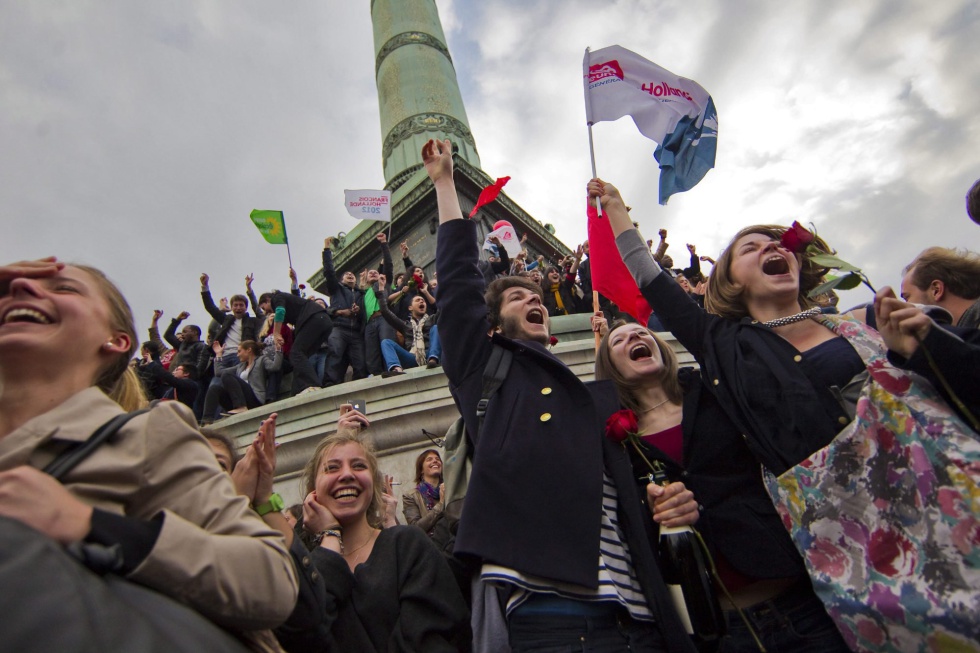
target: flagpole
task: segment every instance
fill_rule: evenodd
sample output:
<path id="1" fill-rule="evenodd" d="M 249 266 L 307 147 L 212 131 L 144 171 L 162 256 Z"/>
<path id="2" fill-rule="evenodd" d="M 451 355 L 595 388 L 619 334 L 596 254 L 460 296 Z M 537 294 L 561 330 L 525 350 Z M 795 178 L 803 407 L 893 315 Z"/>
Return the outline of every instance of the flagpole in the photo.
<path id="1" fill-rule="evenodd" d="M 285 221 L 284 212 L 280 211 L 282 218 L 283 229 L 284 235 L 284 240 L 287 247 L 287 256 L 289 264 L 291 270 L 293 266 L 291 259 L 291 253 L 288 240 L 288 234 L 286 229 L 286 225 Z"/>
<path id="2" fill-rule="evenodd" d="M 590 56 L 590 47 L 586 47 L 583 65 L 583 81 L 586 100 L 588 106 L 587 111 L 588 115 L 591 116 L 591 96 L 588 84 L 588 74 L 591 61 Z M 587 121 L 592 178 L 597 178 L 597 173 L 594 149 L 593 128 L 593 121 Z M 601 220 L 602 212 L 600 198 L 596 196 L 595 201 L 598 216 Z"/>

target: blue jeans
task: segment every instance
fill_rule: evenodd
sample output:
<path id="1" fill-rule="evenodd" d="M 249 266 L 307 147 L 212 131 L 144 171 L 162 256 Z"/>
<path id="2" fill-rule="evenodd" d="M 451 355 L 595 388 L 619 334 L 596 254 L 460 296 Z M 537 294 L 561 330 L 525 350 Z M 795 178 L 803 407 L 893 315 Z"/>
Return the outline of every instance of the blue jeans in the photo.
<path id="1" fill-rule="evenodd" d="M 768 653 L 846 653 L 850 650 L 813 590 L 808 578 L 803 579 L 792 588 L 771 600 L 763 601 L 743 610 Z M 755 653 L 759 650 L 745 624 L 735 610 L 725 612 L 729 632 L 723 639 L 718 653 Z"/>
<path id="2" fill-rule="evenodd" d="M 313 366 L 316 377 L 319 381 L 318 385 L 322 385 L 324 378 L 324 373 L 328 355 L 327 350 L 322 349 L 311 355 L 309 359 L 311 365 Z"/>
<path id="3" fill-rule="evenodd" d="M 627 651 L 647 653 L 666 653 L 667 647 L 656 624 L 634 621 L 621 607 L 608 615 L 597 616 L 554 614 L 524 614 L 519 607 L 508 619 L 508 628 L 512 653 L 563 653 L 570 652 L 595 653 L 621 653 Z"/>
<path id="4" fill-rule="evenodd" d="M 225 369 L 237 366 L 240 362 L 236 351 L 234 352 L 225 352 L 221 358 L 215 358 L 213 365 L 214 371 L 214 375 L 209 384 L 208 388 L 202 388 L 199 396 L 205 399 L 211 387 L 221 388 L 221 384 L 220 372 Z M 207 410 L 203 409 L 204 404 L 202 399 L 202 419 L 210 422 L 216 419 L 220 416 L 220 411 L 217 410 L 217 403 L 212 403 Z M 209 410 L 211 414 L 207 414 Z"/>
<path id="5" fill-rule="evenodd" d="M 399 345 L 393 340 L 386 339 L 381 342 L 381 350 L 386 369 L 390 371 L 393 367 L 412 368 L 419 366 L 414 354 Z M 437 360 L 441 359 L 441 345 L 438 334 L 438 326 L 433 326 L 429 333 L 429 344 L 426 359 L 434 358 Z"/>

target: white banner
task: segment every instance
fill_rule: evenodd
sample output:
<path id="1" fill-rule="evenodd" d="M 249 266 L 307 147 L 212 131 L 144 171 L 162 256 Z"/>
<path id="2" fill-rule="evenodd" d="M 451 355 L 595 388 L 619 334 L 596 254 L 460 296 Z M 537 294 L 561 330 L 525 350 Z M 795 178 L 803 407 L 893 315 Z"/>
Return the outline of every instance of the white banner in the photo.
<path id="1" fill-rule="evenodd" d="M 363 189 L 359 190 L 345 190 L 345 205 L 348 212 L 353 218 L 391 222 L 391 191 Z"/>
<path id="2" fill-rule="evenodd" d="M 612 46 L 586 53 L 584 67 L 587 122 L 613 121 L 630 114 L 641 134 L 663 145 L 666 135 L 672 132 L 681 118 L 698 116 L 708 104 L 710 95 L 694 81 L 680 77 L 620 46 Z"/>
<path id="3" fill-rule="evenodd" d="M 504 225 L 488 234 L 482 249 L 489 250 L 495 245 L 490 240 L 491 237 L 497 237 L 502 245 L 506 250 L 512 262 L 522 249 L 522 246 L 514 228 L 509 225 Z"/>

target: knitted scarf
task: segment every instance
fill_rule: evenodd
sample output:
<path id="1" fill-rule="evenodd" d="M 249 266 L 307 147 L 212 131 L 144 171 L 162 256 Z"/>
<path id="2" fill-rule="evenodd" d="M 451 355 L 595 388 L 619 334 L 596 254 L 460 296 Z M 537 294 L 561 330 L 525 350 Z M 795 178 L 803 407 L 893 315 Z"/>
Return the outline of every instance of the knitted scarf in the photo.
<path id="1" fill-rule="evenodd" d="M 424 326 L 427 324 L 430 316 L 426 314 L 421 320 L 417 320 L 413 317 L 409 318 L 413 331 L 412 345 L 410 348 L 410 353 L 414 354 L 418 365 L 423 366 L 426 362 L 426 350 L 424 338 Z"/>
<path id="2" fill-rule="evenodd" d="M 558 312 L 567 316 L 568 312 L 563 303 L 560 292 L 560 283 L 556 283 L 550 285 L 550 292 L 554 294 L 555 299 Z"/>

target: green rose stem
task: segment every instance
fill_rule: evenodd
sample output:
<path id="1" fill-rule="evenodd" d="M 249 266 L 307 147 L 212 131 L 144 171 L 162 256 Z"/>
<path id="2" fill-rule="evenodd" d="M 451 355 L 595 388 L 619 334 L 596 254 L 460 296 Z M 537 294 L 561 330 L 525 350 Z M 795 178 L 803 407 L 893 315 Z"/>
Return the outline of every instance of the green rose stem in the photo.
<path id="1" fill-rule="evenodd" d="M 939 369 L 937 363 L 919 335 L 915 334 L 915 338 L 921 347 L 928 364 L 939 380 L 943 387 L 949 395 L 954 404 L 966 417 L 975 431 L 980 432 L 980 422 L 963 403 L 950 385 L 948 381 Z"/>

